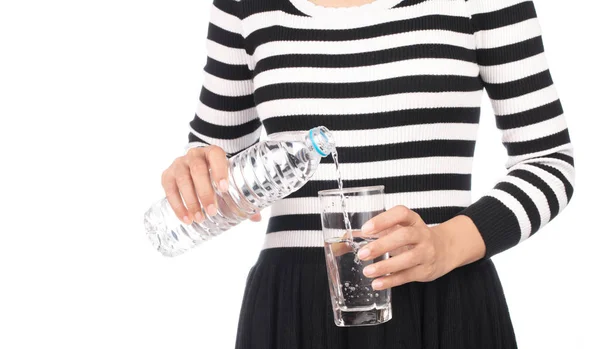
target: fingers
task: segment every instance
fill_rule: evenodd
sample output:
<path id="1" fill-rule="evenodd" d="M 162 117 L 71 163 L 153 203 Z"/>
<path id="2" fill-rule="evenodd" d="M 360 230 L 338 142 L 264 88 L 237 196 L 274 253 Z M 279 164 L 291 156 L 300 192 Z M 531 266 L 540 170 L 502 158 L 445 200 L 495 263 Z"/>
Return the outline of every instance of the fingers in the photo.
<path id="1" fill-rule="evenodd" d="M 193 219 L 200 224 L 205 219 L 204 214 L 211 216 L 218 214 L 214 185 L 222 192 L 227 192 L 229 188 L 228 177 L 229 163 L 225 152 L 217 146 L 210 146 L 206 147 L 190 149 L 185 156 L 177 159 L 168 170 L 163 173 L 163 186 L 167 195 L 167 200 L 179 219 L 186 224 L 191 224 Z M 250 220 L 257 222 L 261 220 L 261 215 L 258 213 L 250 217 Z"/>
<path id="2" fill-rule="evenodd" d="M 363 271 L 364 275 L 370 278 L 375 278 L 389 274 L 396 273 L 419 265 L 423 259 L 418 250 L 412 249 L 393 257 L 373 264 L 366 267 Z"/>
<path id="3" fill-rule="evenodd" d="M 391 227 L 397 224 L 404 226 L 412 226 L 423 221 L 418 214 L 404 206 L 396 206 L 380 214 L 365 223 L 361 229 L 366 234 L 373 234 Z"/>
<path id="4" fill-rule="evenodd" d="M 257 213 L 249 217 L 250 220 L 254 222 L 260 222 L 262 218 L 261 214 L 259 213 Z"/>
<path id="5" fill-rule="evenodd" d="M 203 221 L 200 204 L 198 200 L 195 182 L 190 174 L 190 169 L 184 165 L 178 166 L 175 171 L 175 179 L 178 189 L 187 209 L 188 214 L 187 216 L 192 220 L 199 222 Z"/>
<path id="6" fill-rule="evenodd" d="M 221 192 L 225 192 L 229 189 L 228 177 L 228 173 L 229 163 L 227 159 L 226 154 L 221 148 L 213 146 L 206 148 L 205 156 L 206 160 L 211 171 L 212 178 L 217 186 Z"/>
<path id="7" fill-rule="evenodd" d="M 392 287 L 399 286 L 411 282 L 415 281 L 419 281 L 420 276 L 424 272 L 422 271 L 423 267 L 421 266 L 417 266 L 383 277 L 379 278 L 373 281 L 372 286 L 374 290 L 380 290 L 387 289 Z"/>
<path id="8" fill-rule="evenodd" d="M 186 224 L 191 224 L 191 219 L 188 211 L 184 205 L 182 200 L 181 195 L 174 176 L 170 174 L 168 170 L 163 173 L 162 180 L 162 185 L 165 191 L 168 202 L 178 218 L 180 220 Z"/>
<path id="9" fill-rule="evenodd" d="M 189 170 L 193 183 L 197 197 L 204 208 L 206 213 L 211 216 L 216 214 L 217 210 L 215 203 L 215 196 L 211 181 L 210 174 L 205 159 L 202 157 L 197 157 L 188 161 L 190 170 Z M 194 207 L 194 215 L 201 214 L 200 210 L 200 205 Z M 188 204 L 188 202 L 184 194 L 184 199 Z M 201 219 L 204 217 L 196 217 Z M 184 190 L 181 187 L 180 190 Z"/>
<path id="10" fill-rule="evenodd" d="M 384 236 L 370 243 L 358 252 L 358 257 L 362 260 L 370 260 L 378 257 L 384 254 L 398 249 L 408 245 L 416 244 L 419 240 L 419 236 L 413 227 L 400 227 L 395 231 Z"/>

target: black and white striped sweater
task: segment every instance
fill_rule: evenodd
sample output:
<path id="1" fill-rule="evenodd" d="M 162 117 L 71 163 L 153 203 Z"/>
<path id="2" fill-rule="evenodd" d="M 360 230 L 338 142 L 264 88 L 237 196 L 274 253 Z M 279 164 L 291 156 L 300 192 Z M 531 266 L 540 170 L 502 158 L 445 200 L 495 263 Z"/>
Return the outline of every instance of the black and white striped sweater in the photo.
<path id="1" fill-rule="evenodd" d="M 557 215 L 567 204 L 573 193 L 574 170 L 572 149 L 565 119 L 545 58 L 540 29 L 533 2 L 520 0 L 378 0 L 366 5 L 347 8 L 329 8 L 316 5 L 307 0 L 214 0 L 208 32 L 205 78 L 195 118 L 191 123 L 188 147 L 216 144 L 232 155 L 258 142 L 263 125 L 269 135 L 285 131 L 306 130 L 321 124 L 332 130 L 338 147 L 342 173 L 347 187 L 385 184 L 387 207 L 403 204 L 419 213 L 428 224 L 438 224 L 459 214 L 469 216 L 480 230 L 490 257 L 526 239 Z M 273 205 L 264 248 L 322 246 L 317 191 L 335 187 L 335 172 L 330 158 L 326 158 L 310 182 L 291 196 Z M 470 191 L 472 163 L 484 87 L 490 97 L 508 154 L 507 175 L 481 199 L 472 204 Z"/>

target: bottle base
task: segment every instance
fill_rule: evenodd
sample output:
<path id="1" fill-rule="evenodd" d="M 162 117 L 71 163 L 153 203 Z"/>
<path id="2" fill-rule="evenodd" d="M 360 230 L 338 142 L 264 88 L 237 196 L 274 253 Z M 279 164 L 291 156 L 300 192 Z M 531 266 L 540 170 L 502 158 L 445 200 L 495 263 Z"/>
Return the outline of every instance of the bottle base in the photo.
<path id="1" fill-rule="evenodd" d="M 382 324 L 392 319 L 392 313 L 391 304 L 389 304 L 384 307 L 365 310 L 352 310 L 334 309 L 334 319 L 336 326 L 341 327 L 369 326 Z"/>

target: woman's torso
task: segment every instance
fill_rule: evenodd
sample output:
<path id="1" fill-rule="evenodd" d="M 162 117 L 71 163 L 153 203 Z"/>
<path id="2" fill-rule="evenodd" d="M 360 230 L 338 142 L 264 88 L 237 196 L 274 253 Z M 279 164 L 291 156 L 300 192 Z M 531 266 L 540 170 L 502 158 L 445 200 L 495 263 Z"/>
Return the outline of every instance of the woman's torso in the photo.
<path id="1" fill-rule="evenodd" d="M 464 0 L 381 0 L 356 8 L 324 8 L 305 0 L 242 1 L 244 9 L 243 30 L 246 50 L 250 55 L 250 68 L 253 72 L 254 98 L 258 114 L 268 134 L 307 129 L 321 124 L 334 131 L 345 186 L 352 187 L 384 184 L 386 188 L 386 206 L 405 205 L 419 213 L 428 224 L 440 223 L 455 215 L 471 203 L 470 191 L 472 162 L 479 118 L 482 89 L 475 49 L 476 43 Z M 317 191 L 336 187 L 334 166 L 330 158 L 326 158 L 308 184 L 289 197 L 273 205 L 264 248 L 322 246 Z"/>

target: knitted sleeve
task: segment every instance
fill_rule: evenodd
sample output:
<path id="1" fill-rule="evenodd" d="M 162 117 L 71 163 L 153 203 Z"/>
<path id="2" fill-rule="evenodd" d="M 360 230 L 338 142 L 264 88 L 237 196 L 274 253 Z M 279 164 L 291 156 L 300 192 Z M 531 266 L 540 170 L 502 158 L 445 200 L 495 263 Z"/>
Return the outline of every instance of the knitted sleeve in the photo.
<path id="1" fill-rule="evenodd" d="M 206 49 L 207 53 L 207 60 L 204 69 L 204 80 L 195 117 L 190 123 L 189 141 L 187 148 L 210 145 L 216 145 L 222 148 L 230 156 L 235 154 L 258 142 L 262 127 L 254 102 L 252 74 L 248 65 L 248 56 L 244 48 L 241 26 L 241 19 L 238 15 L 239 2 L 232 0 L 214 0 L 211 9 L 210 19 Z"/>
<path id="2" fill-rule="evenodd" d="M 486 245 L 486 258 L 499 253 L 525 240 L 554 218 L 568 203 L 573 195 L 574 173 L 573 151 L 563 111 L 547 65 L 539 24 L 533 2 L 520 0 L 466 0 L 476 37 L 477 58 L 481 76 L 495 113 L 497 126 L 502 132 L 502 141 L 508 153 L 507 174 L 493 189 L 461 213 L 471 218 L 480 231 Z"/>

